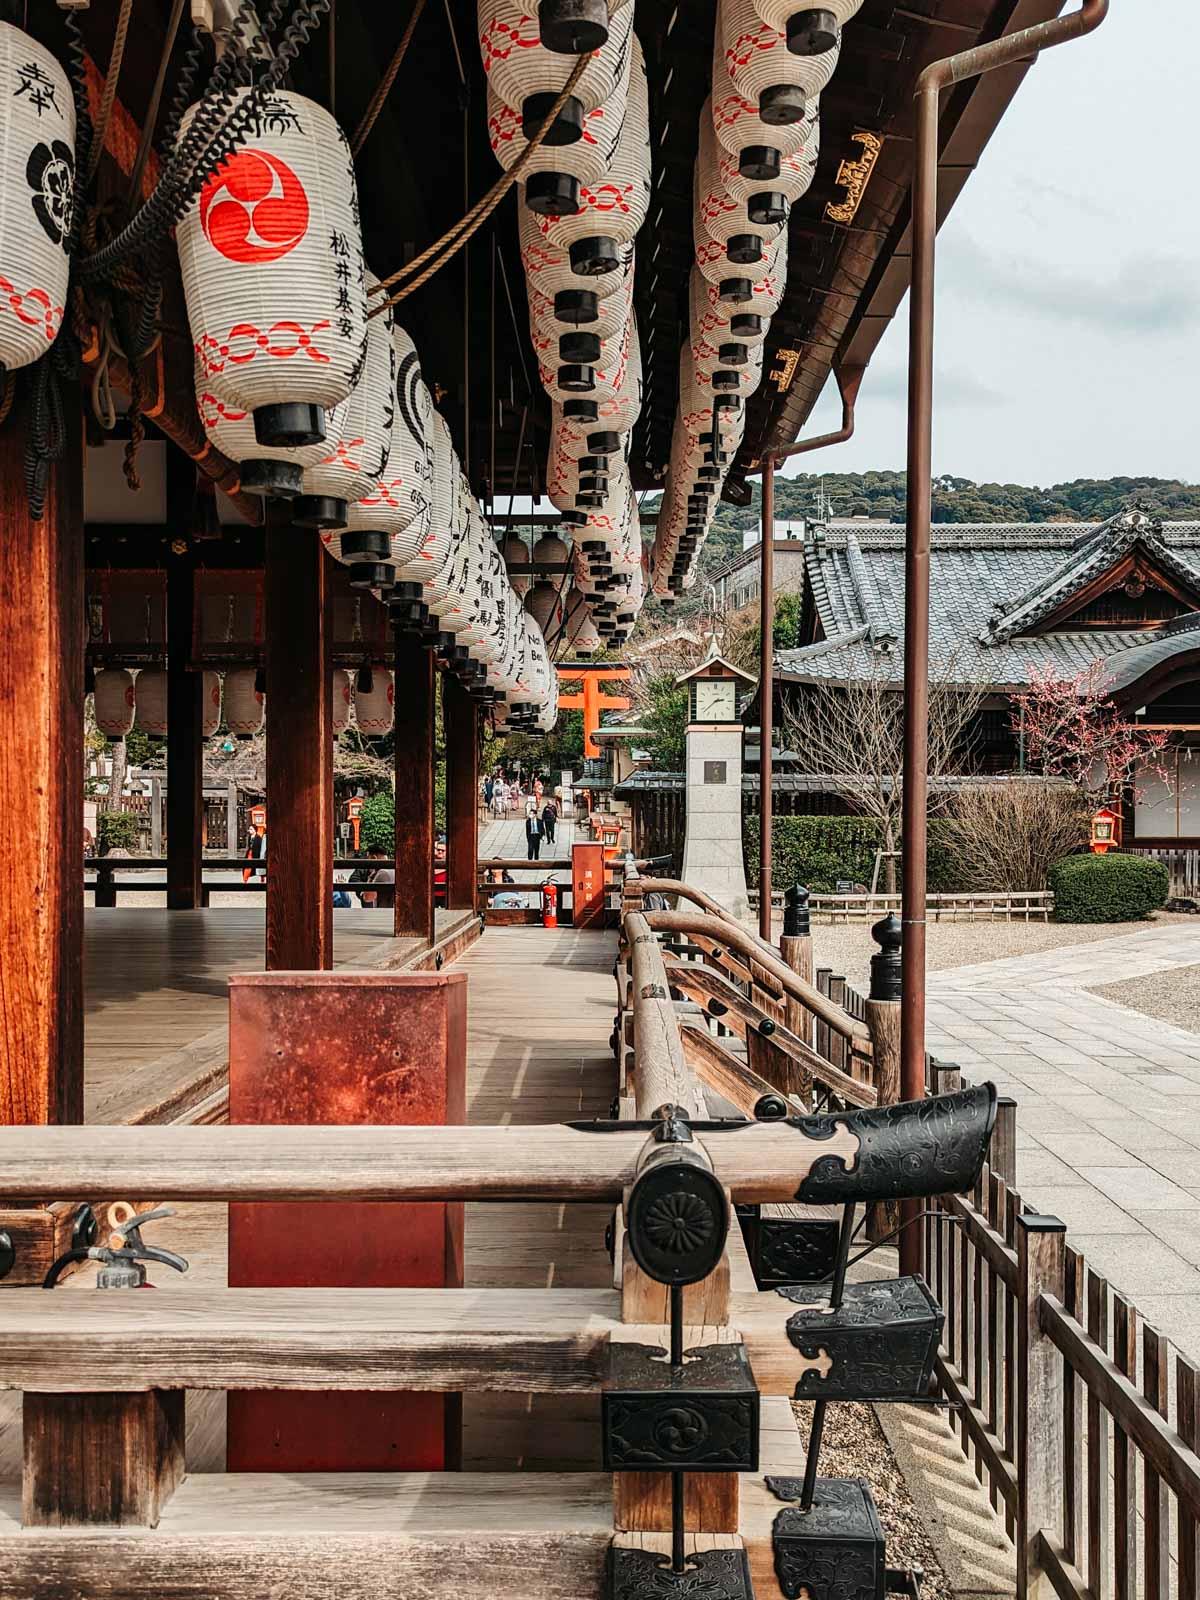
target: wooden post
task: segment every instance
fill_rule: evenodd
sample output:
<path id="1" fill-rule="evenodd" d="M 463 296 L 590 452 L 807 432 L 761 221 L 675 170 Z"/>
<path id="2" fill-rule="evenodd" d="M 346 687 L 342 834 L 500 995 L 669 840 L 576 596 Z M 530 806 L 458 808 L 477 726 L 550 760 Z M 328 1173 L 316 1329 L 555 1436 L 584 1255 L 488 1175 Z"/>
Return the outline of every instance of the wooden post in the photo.
<path id="1" fill-rule="evenodd" d="M 442 702 L 447 771 L 446 781 L 447 835 L 447 904 L 450 909 L 475 909 L 477 901 L 477 707 L 454 674 L 445 672 L 442 679 Z"/>
<path id="2" fill-rule="evenodd" d="M 202 901 L 203 742 L 202 731 L 202 673 L 189 671 L 193 635 L 194 559 L 189 549 L 179 555 L 172 550 L 167 555 L 167 903 L 169 909 L 197 909 Z M 175 461 L 182 455 L 168 443 L 168 534 L 182 536 L 186 518 L 184 484 L 176 485 Z M 184 457 L 187 489 L 194 483 L 195 467 Z"/>
<path id="3" fill-rule="evenodd" d="M 871 960 L 871 979 L 865 1016 L 871 1035 L 875 1085 L 879 1105 L 897 1104 L 900 1099 L 901 957 L 902 925 L 896 915 L 888 915 L 872 927 L 872 935 L 880 948 Z M 874 1241 L 881 1240 L 899 1226 L 901 1213 L 898 1202 L 886 1201 L 872 1204 L 868 1210 L 868 1237 Z M 917 1228 L 907 1230 L 917 1236 Z"/>
<path id="4" fill-rule="evenodd" d="M 1018 1429 L 1017 1600 L 1052 1600 L 1054 1589 L 1041 1561 L 1040 1536 L 1044 1531 L 1057 1540 L 1060 1534 L 1063 1427 L 1063 1378 L 1061 1357 L 1040 1323 L 1040 1301 L 1044 1293 L 1062 1299 L 1065 1287 L 1065 1225 L 1056 1218 L 1030 1214 L 1017 1217 L 1019 1394 L 1023 1396 Z"/>
<path id="5" fill-rule="evenodd" d="M 1017 1178 L 1016 1127 L 1017 1115 L 1017 1101 L 1010 1097 L 1002 1096 L 997 1099 L 997 1114 L 989 1149 L 989 1164 L 992 1171 L 1001 1177 L 1009 1188 L 1016 1188 Z"/>
<path id="6" fill-rule="evenodd" d="M 333 963 L 332 867 L 333 859 L 333 809 L 331 699 L 326 554 L 318 531 L 295 527 L 274 518 L 267 525 L 265 584 L 267 663 L 267 869 L 266 964 L 269 969 L 308 970 L 331 968 Z"/>
<path id="7" fill-rule="evenodd" d="M 23 1454 L 22 1519 L 25 1526 L 54 1527 L 93 1525 L 157 1525 L 163 1507 L 184 1476 L 184 1392 L 155 1390 L 132 1393 L 25 1393 L 23 1404 Z"/>
<path id="8" fill-rule="evenodd" d="M 809 905 L 809 890 L 804 886 L 798 884 L 790 886 L 784 896 L 784 922 L 780 940 L 780 958 L 804 981 L 811 985 L 813 981 L 813 957 Z M 799 1001 L 788 997 L 785 1003 L 786 1024 L 790 1031 L 810 1045 L 812 1041 L 812 1018 Z"/>
<path id="9" fill-rule="evenodd" d="M 82 423 L 69 394 L 68 437 L 62 459 L 51 469 L 43 519 L 31 519 L 24 486 L 23 458 L 27 434 L 25 410 L 17 406 L 0 431 L 0 615 L 0 791 L 7 820 L 0 834 L 0 964 L 5 976 L 0 1011 L 0 1124 L 77 1123 L 83 1119 L 82 940 L 83 918 L 83 604 Z"/>
<path id="10" fill-rule="evenodd" d="M 236 783 L 230 780 L 227 784 L 226 802 L 227 810 L 226 833 L 226 854 L 231 858 L 240 853 L 242 843 L 240 835 L 238 812 L 239 805 L 238 798 L 239 791 Z"/>
<path id="11" fill-rule="evenodd" d="M 434 932 L 434 855 L 435 677 L 433 652 L 412 635 L 398 633 L 395 654 L 395 874 L 394 933 L 396 937 L 417 937 L 432 943 Z"/>

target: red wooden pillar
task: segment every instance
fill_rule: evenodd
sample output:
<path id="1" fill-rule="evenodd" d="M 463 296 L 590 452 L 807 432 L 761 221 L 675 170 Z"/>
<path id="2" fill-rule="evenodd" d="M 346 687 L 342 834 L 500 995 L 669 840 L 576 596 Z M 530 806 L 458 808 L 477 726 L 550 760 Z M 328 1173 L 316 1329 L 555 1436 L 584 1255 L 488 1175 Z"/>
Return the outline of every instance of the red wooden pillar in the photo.
<path id="1" fill-rule="evenodd" d="M 180 553 L 170 547 L 173 541 L 187 539 L 197 468 L 183 452 L 168 442 L 167 503 L 169 548 L 167 558 L 167 906 L 172 909 L 195 909 L 202 905 L 203 742 L 202 731 L 202 673 L 189 671 L 193 639 L 195 562 L 190 546 Z"/>
<path id="2" fill-rule="evenodd" d="M 270 522 L 266 531 L 265 610 L 267 674 L 267 866 L 266 964 L 269 969 L 329 969 L 333 963 L 333 804 L 329 604 L 326 568 L 329 559 L 317 530 L 298 528 L 282 520 Z"/>
<path id="3" fill-rule="evenodd" d="M 24 413 L 15 409 L 0 430 L 0 667 L 0 802 L 5 820 L 0 835 L 0 1121 L 5 1124 L 77 1123 L 83 1120 L 82 858 L 83 854 L 83 601 L 82 422 L 72 408 L 66 450 L 51 472 L 43 519 L 31 519 L 22 475 L 26 430 Z"/>
<path id="4" fill-rule="evenodd" d="M 454 675 L 445 672 L 442 681 L 442 698 L 447 771 L 446 781 L 447 837 L 447 904 L 450 909 L 475 909 L 477 902 L 477 845 L 478 823 L 477 706 Z"/>
<path id="5" fill-rule="evenodd" d="M 435 677 L 433 652 L 411 636 L 400 634 L 397 641 L 395 657 L 395 877 L 394 932 L 397 937 L 418 937 L 431 942 L 434 930 L 433 896 L 435 717 Z"/>
<path id="6" fill-rule="evenodd" d="M 230 981 L 230 1119 L 232 1123 L 458 1125 L 465 1121 L 466 974 L 349 972 L 233 974 Z M 463 1275 L 461 1203 L 310 1203 L 230 1205 L 228 1282 L 233 1287 L 462 1287 Z M 346 1471 L 441 1470 L 459 1465 L 459 1395 L 335 1390 L 329 1392 L 249 1391 L 228 1396 L 227 1462 L 231 1471 Z"/>

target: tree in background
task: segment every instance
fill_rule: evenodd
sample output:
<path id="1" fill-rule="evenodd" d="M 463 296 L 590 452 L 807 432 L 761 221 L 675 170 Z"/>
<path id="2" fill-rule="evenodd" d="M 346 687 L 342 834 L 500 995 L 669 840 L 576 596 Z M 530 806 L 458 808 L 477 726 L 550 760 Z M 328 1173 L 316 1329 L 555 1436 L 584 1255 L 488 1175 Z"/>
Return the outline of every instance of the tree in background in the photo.
<path id="1" fill-rule="evenodd" d="M 1122 789 L 1134 783 L 1139 769 L 1153 772 L 1165 785 L 1171 783 L 1162 757 L 1170 738 L 1166 732 L 1140 728 L 1123 715 L 1104 690 L 1105 665 L 1098 661 L 1068 677 L 1059 676 L 1050 668 L 1031 667 L 1029 688 L 1012 695 L 1011 723 L 1026 758 L 1047 775 L 1065 778 L 1094 805 L 1119 798 Z"/>
<path id="2" fill-rule="evenodd" d="M 1085 846 L 1093 807 L 1074 785 L 1037 778 L 1006 777 L 987 781 L 957 790 L 940 835 L 953 861 L 955 877 L 965 890 L 1045 890 L 1051 867 Z"/>
<path id="3" fill-rule="evenodd" d="M 901 838 L 904 713 L 903 698 L 895 688 L 888 662 L 877 661 L 870 675 L 843 684 L 821 683 L 803 686 L 783 707 L 781 727 L 787 747 L 798 754 L 806 772 L 830 776 L 846 803 L 857 813 L 873 818 L 880 827 L 887 892 L 895 893 L 895 855 Z M 970 770 L 971 750 L 969 731 L 983 697 L 983 686 L 956 681 L 954 661 L 946 661 L 931 675 L 929 689 L 928 742 L 929 810 L 945 810 L 950 796 L 935 781 Z"/>

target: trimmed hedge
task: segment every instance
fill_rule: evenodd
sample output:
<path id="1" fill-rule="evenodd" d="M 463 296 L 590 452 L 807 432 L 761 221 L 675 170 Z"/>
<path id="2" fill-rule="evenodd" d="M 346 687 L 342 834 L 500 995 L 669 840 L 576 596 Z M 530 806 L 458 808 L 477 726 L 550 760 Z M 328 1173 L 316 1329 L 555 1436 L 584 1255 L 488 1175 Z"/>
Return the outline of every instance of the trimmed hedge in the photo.
<path id="1" fill-rule="evenodd" d="M 136 813 L 122 810 L 100 811 L 98 817 L 98 845 L 101 856 L 111 853 L 126 854 L 137 849 L 139 835 L 139 821 Z"/>
<path id="2" fill-rule="evenodd" d="M 1169 873 L 1165 864 L 1147 857 L 1117 853 L 1095 854 L 1089 852 L 1069 857 L 1053 865 L 1048 876 L 1055 898 L 1054 917 L 1057 922 L 1092 923 L 1143 920 L 1165 903 L 1169 887 Z"/>
<path id="3" fill-rule="evenodd" d="M 777 888 L 800 882 L 816 893 L 835 893 L 837 881 L 852 881 L 870 887 L 876 850 L 881 847 L 881 829 L 874 820 L 859 816 L 817 815 L 792 815 L 773 818 L 773 882 Z M 952 892 L 960 887 L 951 855 L 941 836 L 941 819 L 931 819 L 929 826 L 928 859 L 928 885 L 932 892 Z M 748 881 L 757 882 L 759 860 L 760 818 L 752 814 L 742 820 L 745 864 Z M 880 890 L 885 882 L 885 863 L 881 865 Z M 898 857 L 895 863 L 898 882 L 902 863 Z"/>

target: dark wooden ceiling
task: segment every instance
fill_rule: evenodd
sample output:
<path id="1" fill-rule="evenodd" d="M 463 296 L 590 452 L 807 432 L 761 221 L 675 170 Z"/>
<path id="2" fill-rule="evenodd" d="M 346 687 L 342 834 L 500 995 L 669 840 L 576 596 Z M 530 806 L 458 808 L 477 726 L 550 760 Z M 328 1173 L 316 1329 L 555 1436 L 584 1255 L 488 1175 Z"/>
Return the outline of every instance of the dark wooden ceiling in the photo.
<path id="1" fill-rule="evenodd" d="M 788 289 L 771 329 L 764 371 L 774 371 L 780 350 L 800 351 L 793 378 L 784 391 L 768 377 L 749 404 L 746 442 L 725 491 L 730 498 L 745 498 L 744 471 L 767 444 L 781 448 L 799 433 L 836 360 L 866 362 L 908 286 L 907 240 L 913 87 L 919 71 L 931 59 L 1058 12 L 1062 0 L 867 0 L 846 33 L 839 67 L 821 102 L 821 155 L 812 189 L 792 208 Z M 516 193 L 511 191 L 467 247 L 399 308 L 477 491 L 503 511 L 509 494 L 539 490 L 551 416 L 528 342 L 525 294 L 516 236 Z M 500 176 L 486 138 L 486 87 L 476 41 L 474 0 L 428 0 L 394 88 L 358 162 L 365 245 L 372 270 L 384 276 L 441 236 Z M 677 402 L 678 350 L 686 329 L 688 278 L 692 260 L 692 182 L 700 109 L 709 89 L 715 0 L 687 0 L 686 17 L 668 31 L 679 0 L 637 0 L 636 22 L 651 85 L 653 196 L 638 250 L 636 302 L 646 378 L 645 408 L 634 437 L 633 474 L 639 490 L 660 488 Z M 328 104 L 353 132 L 408 20 L 411 0 L 334 0 L 334 11 L 293 71 L 293 87 Z M 951 205 L 1024 72 L 1023 66 L 956 90 L 943 115 L 942 208 Z M 141 0 L 120 84 L 121 99 L 137 120 L 144 116 L 169 10 L 168 0 Z M 827 220 L 826 205 L 844 197 L 835 180 L 841 159 L 856 155 L 855 130 L 881 134 L 884 147 L 857 215 L 847 227 Z M 90 51 L 104 71 L 118 8 L 117 0 L 95 0 L 81 16 Z M 181 50 L 177 45 L 167 85 L 168 103 Z M 869 373 L 859 403 L 870 404 Z"/>

